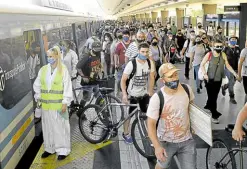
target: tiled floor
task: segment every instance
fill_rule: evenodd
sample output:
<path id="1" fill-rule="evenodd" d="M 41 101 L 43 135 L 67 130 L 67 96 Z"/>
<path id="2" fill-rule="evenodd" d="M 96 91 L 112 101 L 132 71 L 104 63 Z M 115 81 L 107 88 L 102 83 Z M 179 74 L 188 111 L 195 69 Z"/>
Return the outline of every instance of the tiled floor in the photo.
<path id="1" fill-rule="evenodd" d="M 71 119 L 72 141 L 72 151 L 77 153 L 71 153 L 70 159 L 61 164 L 53 161 L 54 165 L 49 165 L 49 169 L 59 168 L 64 169 L 68 168 L 69 169 L 154 169 L 155 161 L 148 161 L 137 152 L 133 145 L 129 145 L 125 144 L 121 135 L 124 128 L 119 128 L 118 136 L 111 141 L 108 145 L 102 145 L 98 146 L 92 145 L 86 142 L 79 131 L 78 126 L 78 119 L 75 114 Z M 238 103 L 237 105 L 233 105 L 229 102 L 229 98 L 228 94 L 224 97 L 220 92 L 218 102 L 218 111 L 223 114 L 220 118 L 220 124 L 213 124 L 213 137 L 221 138 L 230 144 L 235 145 L 230 136 L 224 132 L 225 125 L 229 123 L 234 123 L 237 115 L 244 103 L 244 95 L 243 88 L 242 84 L 237 82 L 235 86 L 236 99 Z M 192 77 L 192 72 L 190 72 L 191 80 L 185 80 L 183 75 L 184 65 L 176 65 L 181 69 L 180 74 L 180 81 L 191 85 L 195 93 L 195 104 L 202 108 L 203 108 L 206 102 L 207 98 L 205 87 L 203 89 L 201 94 L 196 94 L 195 89 L 195 83 Z M 199 138 L 195 137 L 197 144 L 197 169 L 206 169 L 206 154 L 208 145 Z M 35 159 L 34 163 L 33 168 L 44 168 L 45 164 L 48 164 L 40 159 L 40 152 Z M 170 168 L 173 169 L 179 169 L 176 165 L 176 158 L 172 164 Z M 76 158 L 72 157 L 76 155 Z M 77 145 L 78 147 L 74 146 Z"/>

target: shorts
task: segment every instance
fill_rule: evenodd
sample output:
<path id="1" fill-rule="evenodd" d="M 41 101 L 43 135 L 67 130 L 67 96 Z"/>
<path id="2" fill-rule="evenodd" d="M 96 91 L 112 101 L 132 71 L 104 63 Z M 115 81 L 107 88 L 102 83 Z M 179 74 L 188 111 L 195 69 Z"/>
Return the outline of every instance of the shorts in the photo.
<path id="1" fill-rule="evenodd" d="M 165 149 L 168 157 L 167 158 L 165 162 L 160 162 L 162 161 L 157 160 L 157 164 L 163 169 L 165 169 L 169 168 L 173 157 L 176 155 L 180 164 L 180 167 L 181 165 L 183 169 L 196 169 L 196 153 L 197 155 L 196 148 L 196 144 L 193 138 L 190 139 L 183 142 L 177 143 L 173 143 L 162 141 L 161 144 Z"/>
<path id="2" fill-rule="evenodd" d="M 139 102 L 140 108 L 142 112 L 146 113 L 148 106 L 150 98 L 151 97 L 147 94 L 143 95 L 145 96 L 137 97 L 135 97 L 131 96 L 129 100 L 130 102 L 130 104 L 137 104 L 137 100 L 139 100 Z M 129 115 L 134 109 L 135 111 L 136 107 L 130 107 L 129 110 Z"/>

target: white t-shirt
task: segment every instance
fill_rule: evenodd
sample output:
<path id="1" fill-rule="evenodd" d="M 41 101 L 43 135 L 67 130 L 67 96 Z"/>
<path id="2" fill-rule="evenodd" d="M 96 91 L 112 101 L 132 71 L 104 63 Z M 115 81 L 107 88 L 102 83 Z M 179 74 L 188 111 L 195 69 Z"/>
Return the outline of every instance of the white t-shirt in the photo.
<path id="1" fill-rule="evenodd" d="M 129 58 L 130 59 L 136 57 L 139 51 L 138 50 L 138 46 L 136 42 L 134 42 L 130 43 L 130 44 L 126 51 L 125 56 Z M 150 48 L 149 51 L 149 56 L 152 56 L 152 52 Z"/>
<path id="2" fill-rule="evenodd" d="M 157 135 L 160 141 L 164 141 L 177 143 L 185 141 L 191 138 L 192 136 L 190 131 L 189 108 L 188 109 L 189 103 L 189 99 L 188 95 L 181 85 L 178 89 L 178 90 L 175 94 L 171 95 L 166 94 L 164 91 L 164 87 L 161 88 L 164 98 L 164 104 L 163 111 L 161 114 L 157 130 Z M 156 94 L 158 93 L 154 94 L 150 100 L 147 112 L 147 116 L 152 119 L 157 120 L 158 120 L 159 117 L 160 101 L 158 94 Z M 187 85 L 189 89 L 190 93 L 190 101 L 194 100 L 194 95 L 191 88 Z M 169 112 L 164 112 L 165 107 L 169 107 Z"/>
<path id="3" fill-rule="evenodd" d="M 247 48 L 244 48 L 241 52 L 240 57 L 245 58 L 245 59 L 243 63 L 242 70 L 242 76 L 247 76 Z"/>
<path id="4" fill-rule="evenodd" d="M 192 40 L 190 40 L 190 42 L 189 47 L 188 44 L 188 39 L 187 39 L 184 44 L 183 48 L 186 48 L 186 55 L 185 53 L 186 57 L 190 57 L 190 53 L 193 46 L 194 46 Z M 187 45 L 188 46 L 188 50 L 187 47 Z"/>
<path id="5" fill-rule="evenodd" d="M 148 82 L 148 78 L 150 74 L 150 72 L 154 72 L 156 70 L 152 61 L 150 61 L 151 65 L 151 71 L 149 68 L 147 60 L 144 64 L 141 64 L 138 60 L 138 58 L 136 58 L 136 72 L 132 79 L 130 80 L 129 85 L 127 89 L 128 94 L 131 96 L 138 97 L 143 96 L 148 93 L 147 92 Z M 124 74 L 130 75 L 133 69 L 133 65 L 131 61 L 129 61 L 124 70 Z"/>

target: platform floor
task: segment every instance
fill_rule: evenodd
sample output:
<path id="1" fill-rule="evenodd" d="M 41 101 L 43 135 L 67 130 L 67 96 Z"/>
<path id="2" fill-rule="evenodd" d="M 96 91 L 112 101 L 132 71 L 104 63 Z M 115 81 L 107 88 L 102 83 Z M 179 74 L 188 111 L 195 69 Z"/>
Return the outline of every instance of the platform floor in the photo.
<path id="1" fill-rule="evenodd" d="M 59 162 L 55 159 L 58 158 L 54 155 L 45 159 L 40 158 L 43 151 L 43 147 L 41 147 L 30 169 L 154 169 L 156 161 L 149 161 L 141 156 L 135 149 L 133 145 L 129 145 L 125 144 L 121 136 L 123 130 L 121 127 L 117 137 L 108 142 L 104 144 L 93 145 L 87 142 L 82 136 L 79 130 L 78 125 L 78 117 L 75 115 L 73 115 L 70 121 L 71 127 L 72 147 L 72 151 L 70 155 L 63 161 Z M 244 92 L 242 84 L 237 82 L 235 86 L 235 90 L 237 105 L 234 105 L 229 102 L 229 98 L 228 91 L 225 97 L 220 92 L 218 100 L 218 111 L 223 114 L 220 118 L 220 124 L 213 124 L 213 132 L 214 138 L 219 138 L 223 139 L 230 144 L 235 145 L 230 136 L 224 132 L 225 125 L 229 123 L 234 123 L 237 115 L 240 110 L 244 104 Z M 194 91 L 195 95 L 195 104 L 202 108 L 203 108 L 206 102 L 207 98 L 205 87 L 203 89 L 201 94 L 196 94 L 195 82 L 192 75 L 192 70 L 190 73 L 190 80 L 186 80 L 183 75 L 184 69 L 184 65 L 182 64 L 176 65 L 181 69 L 180 74 L 180 81 L 191 85 Z M 206 169 L 206 153 L 208 145 L 195 135 L 197 146 L 197 169 Z M 172 163 L 171 169 L 178 169 L 182 168 L 177 162 L 176 157 Z M 247 160 L 245 160 L 245 167 L 247 164 Z M 246 155 L 244 158 L 246 159 Z"/>

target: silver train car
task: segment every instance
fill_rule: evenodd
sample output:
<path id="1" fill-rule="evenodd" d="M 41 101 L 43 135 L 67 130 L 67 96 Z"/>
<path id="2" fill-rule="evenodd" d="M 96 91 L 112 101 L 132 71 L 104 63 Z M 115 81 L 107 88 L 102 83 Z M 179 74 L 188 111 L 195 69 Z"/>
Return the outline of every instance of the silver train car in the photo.
<path id="1" fill-rule="evenodd" d="M 36 75 L 41 66 L 46 65 L 46 51 L 59 41 L 64 39 L 73 41 L 76 45 L 74 50 L 79 54 L 82 47 L 87 38 L 91 36 L 91 32 L 99 28 L 101 22 L 99 18 L 90 17 L 71 12 L 30 5 L 22 6 L 18 4 L 14 5 L 6 5 L 0 4 L 0 169 L 14 169 L 33 140 L 35 136 L 34 111 L 33 106 L 34 102 L 33 98 L 32 89 L 33 78 L 30 77 L 28 59 L 30 56 L 30 51 L 35 51 L 35 53 L 38 57 L 40 62 L 35 67 Z"/>

